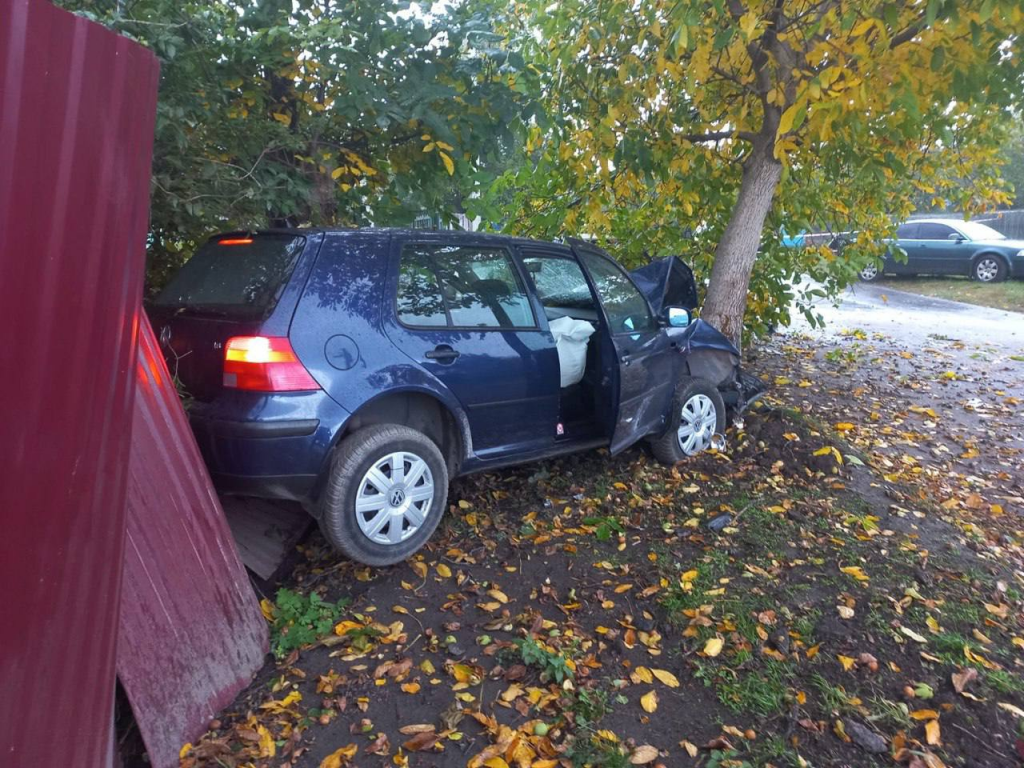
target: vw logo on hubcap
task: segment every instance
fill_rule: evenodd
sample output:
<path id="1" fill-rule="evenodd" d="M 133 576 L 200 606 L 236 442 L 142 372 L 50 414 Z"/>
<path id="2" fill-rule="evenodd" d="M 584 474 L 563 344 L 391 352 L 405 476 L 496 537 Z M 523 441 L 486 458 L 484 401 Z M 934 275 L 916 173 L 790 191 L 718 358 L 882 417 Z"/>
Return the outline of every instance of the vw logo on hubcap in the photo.
<path id="1" fill-rule="evenodd" d="M 399 507 L 405 502 L 405 492 L 399 488 L 394 488 L 389 495 L 389 502 L 392 507 Z"/>

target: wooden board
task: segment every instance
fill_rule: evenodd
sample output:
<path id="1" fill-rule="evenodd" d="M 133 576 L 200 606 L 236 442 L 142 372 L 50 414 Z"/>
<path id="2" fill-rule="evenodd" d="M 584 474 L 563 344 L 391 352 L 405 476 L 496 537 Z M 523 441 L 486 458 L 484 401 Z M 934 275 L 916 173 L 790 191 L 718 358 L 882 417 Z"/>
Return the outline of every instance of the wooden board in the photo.
<path id="1" fill-rule="evenodd" d="M 312 524 L 314 519 L 297 503 L 241 497 L 226 497 L 221 497 L 221 503 L 242 560 L 247 568 L 264 580 L 270 580 L 286 557 Z"/>

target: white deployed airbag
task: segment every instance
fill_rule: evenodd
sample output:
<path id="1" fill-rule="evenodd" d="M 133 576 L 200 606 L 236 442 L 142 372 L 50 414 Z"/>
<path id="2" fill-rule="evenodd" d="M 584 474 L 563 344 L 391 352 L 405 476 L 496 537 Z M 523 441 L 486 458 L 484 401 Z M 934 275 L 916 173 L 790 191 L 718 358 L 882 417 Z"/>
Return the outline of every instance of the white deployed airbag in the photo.
<path id="1" fill-rule="evenodd" d="M 586 362 L 587 345 L 590 336 L 595 332 L 595 328 L 591 323 L 566 316 L 549 322 L 549 326 L 555 341 L 560 367 L 560 386 L 564 388 L 576 384 L 583 378 Z"/>

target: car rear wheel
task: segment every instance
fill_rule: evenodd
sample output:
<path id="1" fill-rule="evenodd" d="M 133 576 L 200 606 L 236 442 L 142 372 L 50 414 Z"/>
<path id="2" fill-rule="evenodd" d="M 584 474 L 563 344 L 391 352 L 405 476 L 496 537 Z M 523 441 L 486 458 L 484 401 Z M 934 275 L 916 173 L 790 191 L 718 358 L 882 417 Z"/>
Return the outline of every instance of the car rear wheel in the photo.
<path id="1" fill-rule="evenodd" d="M 871 262 L 861 269 L 859 273 L 860 279 L 865 282 L 872 282 L 878 280 L 882 275 L 882 273 L 875 262 Z"/>
<path id="2" fill-rule="evenodd" d="M 1006 266 L 1002 260 L 995 256 L 989 255 L 983 255 L 977 259 L 972 268 L 972 276 L 980 282 L 999 282 L 1006 278 Z"/>
<path id="3" fill-rule="evenodd" d="M 384 424 L 366 427 L 345 438 L 336 449 L 327 483 L 320 499 L 319 524 L 325 536 L 333 546 L 351 559 L 370 566 L 385 566 L 401 562 L 417 551 L 430 537 L 438 525 L 447 501 L 448 475 L 444 458 L 436 444 L 424 434 L 403 425 Z"/>
<path id="4" fill-rule="evenodd" d="M 650 443 L 655 457 L 664 464 L 673 465 L 710 447 L 714 435 L 722 433 L 725 428 L 725 406 L 721 395 L 716 387 L 708 380 L 696 377 L 686 377 L 679 383 L 666 431 Z"/>

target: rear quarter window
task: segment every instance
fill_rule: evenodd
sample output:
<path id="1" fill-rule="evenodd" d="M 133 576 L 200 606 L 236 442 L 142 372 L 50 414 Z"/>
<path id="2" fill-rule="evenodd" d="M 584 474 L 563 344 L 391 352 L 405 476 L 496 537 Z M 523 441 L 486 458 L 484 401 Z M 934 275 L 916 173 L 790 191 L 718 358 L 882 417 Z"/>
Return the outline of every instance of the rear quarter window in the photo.
<path id="1" fill-rule="evenodd" d="M 285 235 L 257 235 L 250 237 L 222 238 L 208 242 L 187 262 L 152 303 L 158 307 L 205 312 L 242 319 L 262 319 L 272 311 L 294 269 L 305 243 L 305 237 Z"/>

